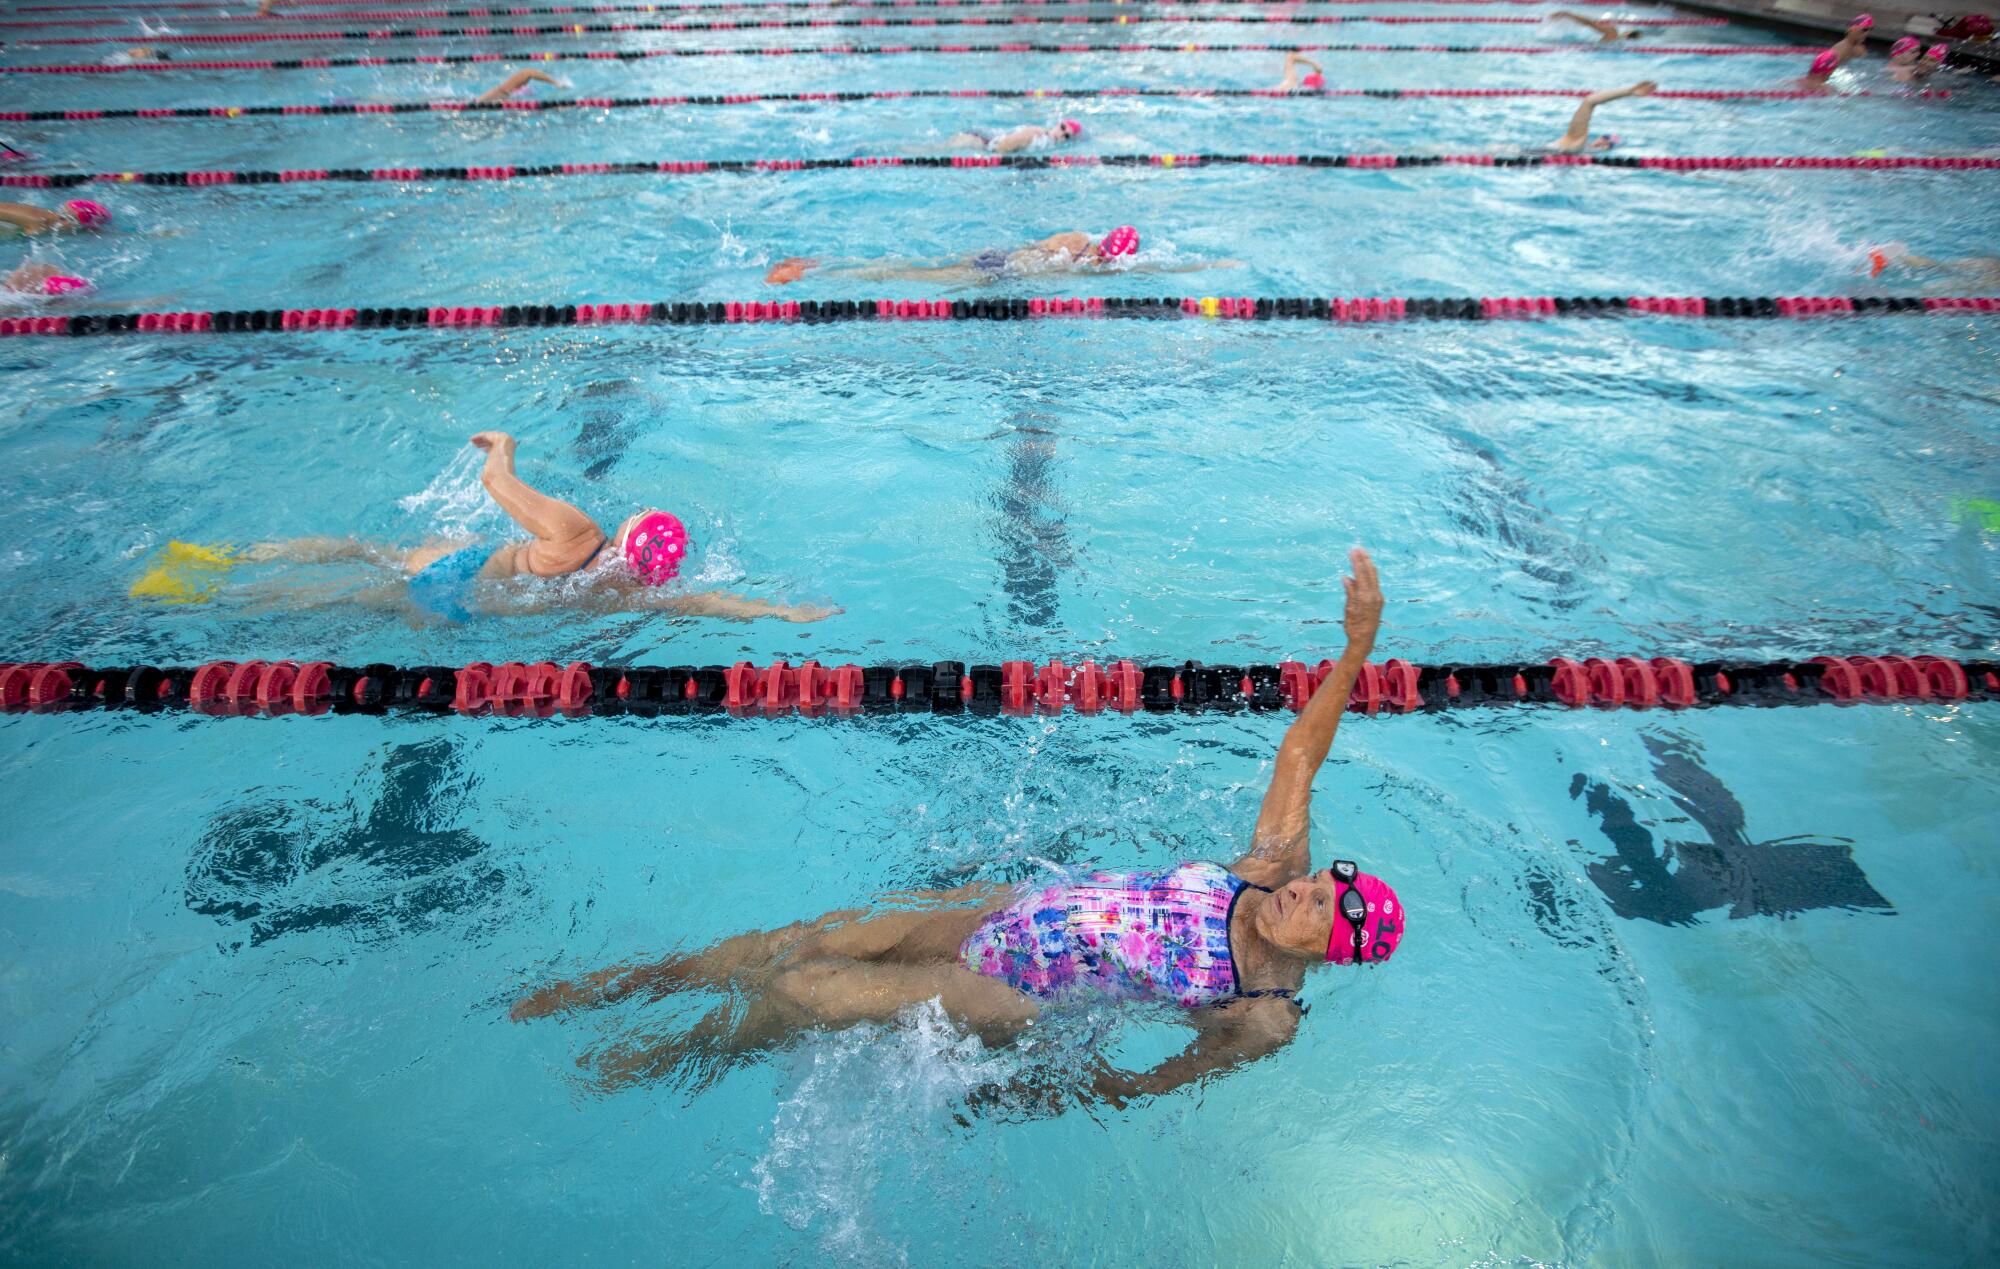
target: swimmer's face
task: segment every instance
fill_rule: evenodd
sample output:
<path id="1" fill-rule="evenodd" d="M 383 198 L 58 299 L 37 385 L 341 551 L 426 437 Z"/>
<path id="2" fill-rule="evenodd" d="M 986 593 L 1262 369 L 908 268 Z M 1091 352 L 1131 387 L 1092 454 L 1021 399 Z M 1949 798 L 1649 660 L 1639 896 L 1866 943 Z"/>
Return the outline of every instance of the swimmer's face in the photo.
<path id="1" fill-rule="evenodd" d="M 1254 922 L 1258 934 L 1270 943 L 1297 954 L 1318 959 L 1323 958 L 1336 922 L 1341 922 L 1337 901 L 1337 884 L 1330 870 L 1321 870 L 1279 886 L 1257 911 Z"/>

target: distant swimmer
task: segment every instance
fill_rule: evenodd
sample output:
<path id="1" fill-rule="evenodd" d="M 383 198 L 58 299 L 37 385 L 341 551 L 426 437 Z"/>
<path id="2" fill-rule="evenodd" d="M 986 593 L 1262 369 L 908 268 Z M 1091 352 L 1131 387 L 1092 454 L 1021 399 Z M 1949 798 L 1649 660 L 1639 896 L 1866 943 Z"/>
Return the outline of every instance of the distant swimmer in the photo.
<path id="1" fill-rule="evenodd" d="M 891 260 L 827 264 L 815 258 L 791 257 L 776 263 L 766 275 L 766 282 L 779 286 L 797 281 L 809 271 L 820 270 L 870 281 L 901 280 L 983 285 L 1011 278 L 1112 268 L 1136 272 L 1189 272 L 1221 267 L 1235 267 L 1239 262 L 1225 261 L 1173 264 L 1138 262 L 1120 258 L 1135 256 L 1139 248 L 1139 232 L 1131 226 L 1120 226 L 1098 240 L 1081 231 L 1066 231 L 1014 249 L 989 249 L 940 265 Z"/>
<path id="2" fill-rule="evenodd" d="M 532 488 L 515 473 L 516 439 L 504 432 L 488 431 L 473 436 L 470 443 L 486 453 L 481 481 L 491 498 L 531 538 L 499 544 L 471 539 L 436 540 L 408 549 L 347 538 L 313 537 L 234 548 L 175 542 L 131 590 L 134 597 L 193 603 L 213 596 L 221 573 L 246 563 L 281 561 L 303 564 L 359 563 L 397 570 L 403 579 L 395 586 L 365 593 L 357 599 L 452 621 L 467 621 L 478 611 L 522 612 L 558 608 L 631 609 L 742 620 L 771 617 L 793 622 L 817 621 L 841 611 L 833 608 L 781 605 L 720 592 L 691 593 L 665 588 L 686 561 L 690 541 L 679 518 L 652 507 L 628 515 L 610 535 L 579 508 Z M 573 578 L 585 584 L 508 597 L 505 604 L 489 604 L 488 585 L 514 578 Z"/>
<path id="3" fill-rule="evenodd" d="M 991 135 L 974 131 L 957 132 L 945 142 L 945 149 L 970 149 L 996 154 L 1010 154 L 1026 151 L 1046 151 L 1076 139 L 1082 132 L 1082 124 L 1074 119 L 1065 119 L 1052 126 L 1024 125 L 1005 132 Z"/>
<path id="4" fill-rule="evenodd" d="M 1194 857 L 1113 872 L 1063 868 L 1021 884 L 977 883 L 949 890 L 910 891 L 785 925 L 822 895 L 803 894 L 779 872 L 744 863 L 740 884 L 694 896 L 693 924 L 745 930 L 710 946 L 655 960 L 632 960 L 538 987 L 514 1002 L 509 1015 L 516 1023 L 689 993 L 724 997 L 693 1025 L 616 1042 L 584 1059 L 603 1090 L 677 1076 L 702 1085 L 801 1036 L 893 1021 L 908 1007 L 930 1006 L 991 1046 L 1027 1041 L 1055 1025 L 1063 1002 L 1160 1009 L 1193 1032 L 1185 1047 L 1140 1070 L 1118 1069 L 1105 1052 L 1061 1056 L 1050 1074 L 976 1090 L 972 1103 L 1053 1113 L 1079 1103 L 1121 1106 L 1239 1070 L 1290 1043 L 1306 1018 L 1300 994 L 1312 982 L 1381 967 L 1395 955 L 1407 927 L 1405 907 L 1390 884 L 1343 858 L 1316 870 L 1310 858 L 1312 790 L 1378 632 L 1383 604 L 1374 562 L 1357 547 L 1345 585 L 1345 648 L 1278 745 L 1246 851 L 1228 864 L 1199 855 L 1224 853 L 1212 832 Z M 1359 1026 L 1354 1007 L 1335 996 L 1319 1006 Z M 657 924 L 666 938 L 687 916 L 663 910 Z M 1162 823 L 1154 830 L 1176 839 L 1181 826 Z M 664 804 L 644 813 L 671 816 Z"/>
<path id="5" fill-rule="evenodd" d="M 1567 10 L 1557 10 L 1548 15 L 1549 22 L 1566 21 L 1573 24 L 1578 24 L 1596 33 L 1601 43 L 1641 38 L 1644 33 L 1642 29 L 1637 27 L 1621 28 L 1614 21 L 1593 19 Z"/>
<path id="6" fill-rule="evenodd" d="M 1560 153 L 1608 150 L 1617 144 L 1619 137 L 1608 134 L 1592 135 L 1589 131 L 1595 109 L 1599 106 L 1622 98 L 1651 95 L 1657 88 L 1655 81 L 1643 80 L 1627 88 L 1595 92 L 1586 97 L 1574 113 L 1566 132 L 1547 148 Z"/>
<path id="7" fill-rule="evenodd" d="M 1879 277 L 1888 269 L 1953 275 L 1979 285 L 2000 285 L 2000 256 L 1971 256 L 1940 260 L 1883 248 L 1869 253 L 1870 277 Z"/>
<path id="8" fill-rule="evenodd" d="M 1301 90 L 1316 91 L 1324 90 L 1325 84 L 1322 68 L 1315 62 L 1302 56 L 1296 52 L 1286 54 L 1283 77 L 1274 90 L 1287 93 Z M 1311 68 L 1301 77 L 1300 67 Z"/>
<path id="9" fill-rule="evenodd" d="M 480 103 L 495 103 L 504 101 L 518 93 L 531 83 L 540 83 L 566 89 L 572 87 L 568 82 L 551 76 L 538 70 L 524 69 L 515 71 L 499 84 L 483 93 L 474 100 Z"/>
<path id="10" fill-rule="evenodd" d="M 75 199 L 66 202 L 56 211 L 25 204 L 0 202 L 0 227 L 9 227 L 23 235 L 76 231 L 85 228 L 99 228 L 111 221 L 110 212 L 101 204 L 91 200 Z"/>
<path id="11" fill-rule="evenodd" d="M 116 52 L 104 58 L 104 64 L 112 66 L 125 66 L 156 62 L 169 62 L 173 59 L 170 52 L 138 44 Z"/>
<path id="12" fill-rule="evenodd" d="M 21 265 L 0 279 L 0 289 L 22 294 L 42 295 L 52 297 L 90 289 L 90 283 L 84 279 L 64 274 L 58 266 L 29 262 Z"/>
<path id="13" fill-rule="evenodd" d="M 1943 67 L 1948 51 L 1947 46 L 1941 43 L 1922 51 L 1920 40 L 1906 36 L 1896 42 L 1891 49 L 1888 66 L 1891 77 L 1901 83 L 1923 82 Z"/>

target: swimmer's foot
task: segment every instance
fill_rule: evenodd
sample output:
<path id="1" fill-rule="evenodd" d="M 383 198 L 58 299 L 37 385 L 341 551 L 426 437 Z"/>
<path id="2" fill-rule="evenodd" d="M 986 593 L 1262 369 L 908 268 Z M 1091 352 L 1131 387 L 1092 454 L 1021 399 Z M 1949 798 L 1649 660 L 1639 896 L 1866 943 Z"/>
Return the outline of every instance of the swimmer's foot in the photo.
<path id="1" fill-rule="evenodd" d="M 798 280 L 809 270 L 817 265 L 818 261 L 812 258 L 792 257 L 778 262 L 768 271 L 765 280 L 768 284 L 779 285 L 789 284 Z"/>

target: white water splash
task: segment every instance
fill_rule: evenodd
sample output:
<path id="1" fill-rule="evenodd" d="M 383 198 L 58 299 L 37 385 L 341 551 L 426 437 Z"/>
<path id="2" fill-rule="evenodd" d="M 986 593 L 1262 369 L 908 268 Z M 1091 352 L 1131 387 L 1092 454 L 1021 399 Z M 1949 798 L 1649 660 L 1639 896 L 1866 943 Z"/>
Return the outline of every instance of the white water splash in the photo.
<path id="1" fill-rule="evenodd" d="M 908 1264 L 908 1250 L 879 1229 L 875 1191 L 889 1180 L 896 1191 L 934 1196 L 962 1182 L 950 1161 L 954 1116 L 974 1088 L 1006 1082 L 1015 1067 L 1011 1056 L 988 1051 L 976 1037 L 959 1034 L 936 1000 L 906 1008 L 893 1025 L 858 1027 L 812 1040 L 797 1052 L 797 1090 L 781 1103 L 773 1120 L 769 1148 L 753 1167 L 759 1209 L 800 1231 L 816 1230 L 822 1250 L 833 1260 L 871 1264 Z"/>
<path id="2" fill-rule="evenodd" d="M 494 509 L 480 482 L 479 475 L 485 460 L 485 453 L 467 445 L 459 451 L 422 491 L 400 499 L 398 505 L 402 510 L 424 520 L 428 529 L 441 536 L 467 533 L 481 517 L 491 516 Z"/>

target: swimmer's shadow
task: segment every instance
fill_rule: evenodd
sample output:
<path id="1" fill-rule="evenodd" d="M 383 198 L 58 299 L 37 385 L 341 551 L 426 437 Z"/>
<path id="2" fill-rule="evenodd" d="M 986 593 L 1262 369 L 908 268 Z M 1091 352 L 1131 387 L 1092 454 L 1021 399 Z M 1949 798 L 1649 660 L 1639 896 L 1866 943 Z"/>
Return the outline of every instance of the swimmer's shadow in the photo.
<path id="1" fill-rule="evenodd" d="M 442 916 L 482 906 L 507 884 L 504 871 L 481 861 L 489 845 L 468 830 L 451 825 L 467 807 L 474 782 L 448 741 L 392 746 L 383 758 L 379 790 L 371 802 L 335 804 L 301 799 L 274 799 L 233 809 L 213 818 L 189 864 L 184 899 L 191 910 L 238 927 L 227 948 L 256 947 L 283 936 L 337 930 L 364 941 L 431 926 Z"/>
<path id="2" fill-rule="evenodd" d="M 1702 766 L 1692 742 L 1650 735 L 1644 740 L 1672 803 L 1705 833 L 1705 840 L 1669 841 L 1656 850 L 1654 834 L 1615 787 L 1579 773 L 1571 780 L 1570 798 L 1581 798 L 1611 844 L 1614 853 L 1586 864 L 1586 873 L 1620 917 L 1673 925 L 1694 925 L 1702 913 L 1726 907 L 1728 920 L 1768 915 L 1786 919 L 1814 909 L 1830 908 L 1893 914 L 1893 905 L 1870 884 L 1852 855 L 1852 840 L 1799 835 L 1763 841 L 1749 839 L 1743 807 L 1718 778 Z"/>

